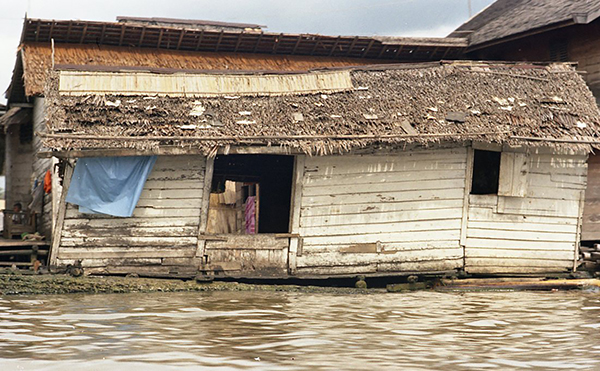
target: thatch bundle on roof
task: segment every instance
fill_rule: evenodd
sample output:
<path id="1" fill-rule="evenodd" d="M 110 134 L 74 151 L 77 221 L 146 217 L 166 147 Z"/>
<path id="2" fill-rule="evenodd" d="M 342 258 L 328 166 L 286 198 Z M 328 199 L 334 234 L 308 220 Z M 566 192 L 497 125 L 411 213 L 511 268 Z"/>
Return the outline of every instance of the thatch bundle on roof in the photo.
<path id="1" fill-rule="evenodd" d="M 50 79 L 47 92 L 48 125 L 49 133 L 58 135 L 45 138 L 46 145 L 55 150 L 98 148 L 130 148 L 147 149 L 162 145 L 174 145 L 198 148 L 209 154 L 216 146 L 237 145 L 264 145 L 285 146 L 313 154 L 330 154 L 377 144 L 394 145 L 413 143 L 428 145 L 442 141 L 460 142 L 472 140 L 520 145 L 529 141 L 514 137 L 531 137 L 547 139 L 589 140 L 600 135 L 600 115 L 592 94 L 570 65 L 517 65 L 474 63 L 435 64 L 412 66 L 403 65 L 352 69 L 351 77 L 354 90 L 330 94 L 309 94 L 270 96 L 172 97 L 148 92 L 137 96 L 91 95 L 70 96 L 58 93 L 58 73 Z"/>

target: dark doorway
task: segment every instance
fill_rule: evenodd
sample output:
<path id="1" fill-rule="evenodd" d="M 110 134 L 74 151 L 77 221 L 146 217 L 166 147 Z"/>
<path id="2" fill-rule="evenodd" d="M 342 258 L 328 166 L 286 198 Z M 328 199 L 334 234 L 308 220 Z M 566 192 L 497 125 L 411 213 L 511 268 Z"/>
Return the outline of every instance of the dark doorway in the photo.
<path id="1" fill-rule="evenodd" d="M 290 207 L 294 160 L 294 156 L 272 155 L 223 155 L 215 157 L 209 212 L 208 229 L 209 233 L 231 233 L 244 234 L 267 233 L 289 233 Z"/>

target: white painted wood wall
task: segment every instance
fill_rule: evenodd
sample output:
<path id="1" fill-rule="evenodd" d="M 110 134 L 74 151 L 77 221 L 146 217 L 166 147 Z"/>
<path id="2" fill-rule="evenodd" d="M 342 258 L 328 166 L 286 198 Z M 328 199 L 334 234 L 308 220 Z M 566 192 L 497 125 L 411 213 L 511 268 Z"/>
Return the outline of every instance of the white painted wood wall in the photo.
<path id="1" fill-rule="evenodd" d="M 520 273 L 565 272 L 573 269 L 583 194 L 586 185 L 587 169 L 586 156 L 547 154 L 533 154 L 528 156 L 528 179 L 526 187 L 525 197 L 507 197 L 491 195 L 471 195 L 470 199 L 466 246 L 466 271 L 470 273 Z"/>
<path id="2" fill-rule="evenodd" d="M 203 192 L 206 159 L 202 156 L 159 156 L 149 176 L 137 205 L 131 218 L 123 218 L 79 213 L 77 207 L 68 203 L 58 255 L 58 264 L 70 264 L 76 259 L 84 259 L 83 266 L 100 267 L 111 264 L 126 265 L 162 265 L 167 258 L 191 258 L 195 256 L 198 240 L 198 232 Z"/>
<path id="3" fill-rule="evenodd" d="M 315 157 L 306 158 L 300 216 L 301 255 L 297 257 L 297 271 L 298 275 L 412 272 L 428 272 L 452 270 L 463 266 L 463 250 L 460 243 L 465 187 L 467 149 L 463 148 L 402 152 L 392 155 L 359 155 Z"/>

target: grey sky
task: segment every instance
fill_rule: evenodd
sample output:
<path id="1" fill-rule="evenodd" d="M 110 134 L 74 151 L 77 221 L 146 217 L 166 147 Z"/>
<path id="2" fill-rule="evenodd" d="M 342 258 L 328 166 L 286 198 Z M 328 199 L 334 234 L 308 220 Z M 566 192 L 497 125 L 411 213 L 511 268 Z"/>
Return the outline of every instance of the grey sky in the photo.
<path id="1" fill-rule="evenodd" d="M 176 18 L 213 20 L 262 24 L 268 26 L 268 31 L 298 33 L 317 33 L 331 35 L 360 35 L 421 36 L 444 36 L 468 19 L 468 0 L 304 0 L 300 1 L 260 0 L 89 0 L 1 0 L 3 13 L 0 18 L 0 88 L 3 92 L 9 83 L 13 68 L 24 16 L 26 12 L 30 18 L 114 21 L 119 16 L 167 17 Z M 474 15 L 494 0 L 471 0 Z M 2 94 L 0 102 L 5 102 Z"/>

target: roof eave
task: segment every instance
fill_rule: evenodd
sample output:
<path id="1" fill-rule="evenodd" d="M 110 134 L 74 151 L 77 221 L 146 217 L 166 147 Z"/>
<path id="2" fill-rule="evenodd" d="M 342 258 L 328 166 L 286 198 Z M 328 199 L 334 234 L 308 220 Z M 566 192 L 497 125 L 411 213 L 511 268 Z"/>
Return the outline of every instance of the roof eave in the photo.
<path id="1" fill-rule="evenodd" d="M 479 50 L 489 47 L 535 35 L 558 29 L 575 25 L 579 24 L 581 23 L 576 23 L 573 19 L 569 19 L 569 20 L 553 24 L 519 33 L 496 39 L 489 40 L 478 44 L 471 44 L 466 48 L 465 53 L 468 53 Z"/>

